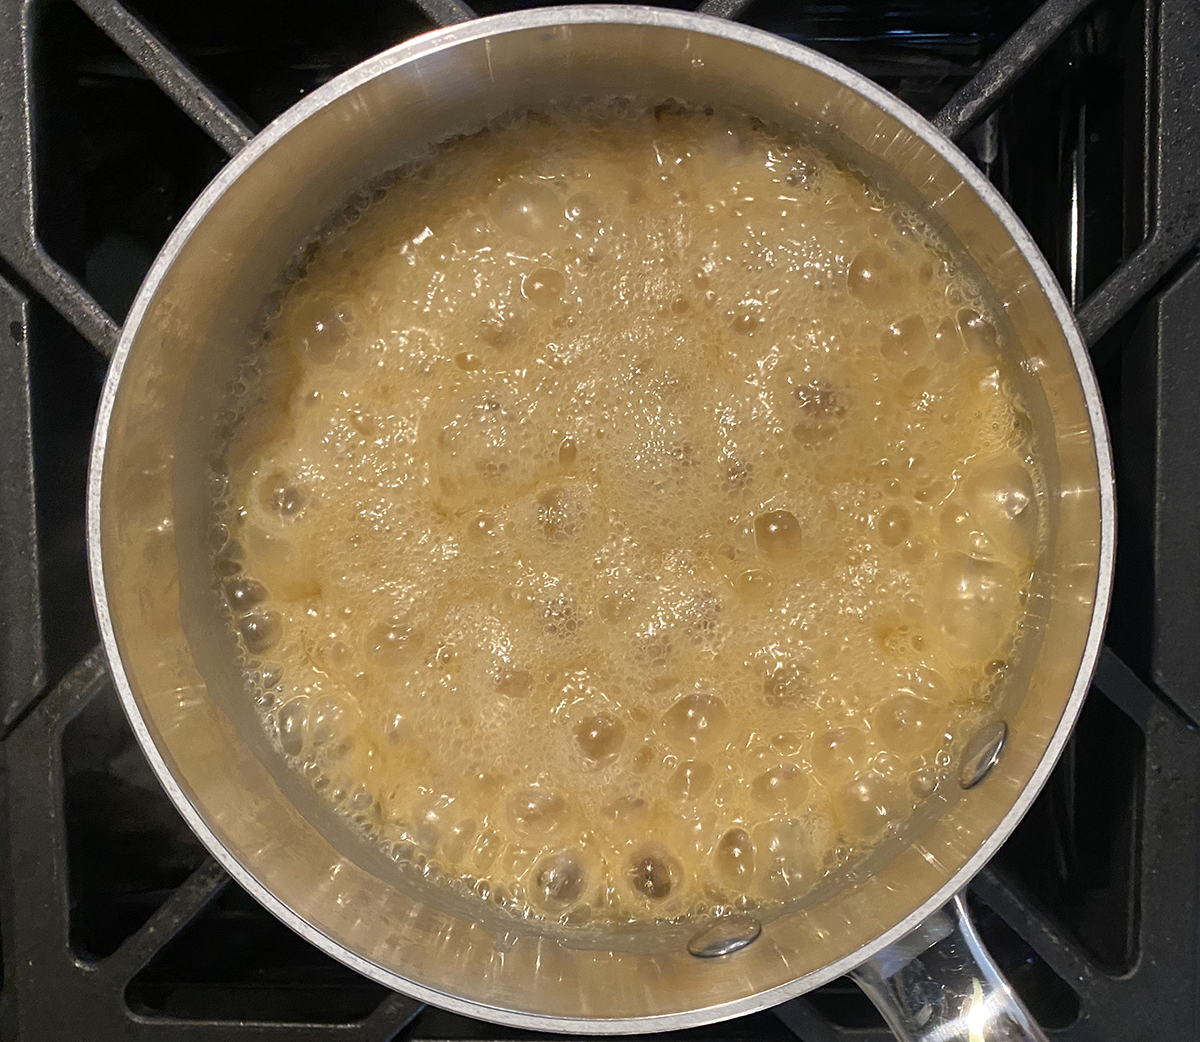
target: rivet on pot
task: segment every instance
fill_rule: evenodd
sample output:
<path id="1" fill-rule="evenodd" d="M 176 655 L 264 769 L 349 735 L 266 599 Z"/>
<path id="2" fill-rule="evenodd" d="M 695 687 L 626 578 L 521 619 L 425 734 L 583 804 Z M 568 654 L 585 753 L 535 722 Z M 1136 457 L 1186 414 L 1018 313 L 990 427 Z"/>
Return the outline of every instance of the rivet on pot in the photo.
<path id="1" fill-rule="evenodd" d="M 968 742 L 963 753 L 959 776 L 960 784 L 963 789 L 969 789 L 979 784 L 999 761 L 1006 740 L 1008 728 L 1004 721 L 997 720 L 985 724 Z"/>
<path id="2" fill-rule="evenodd" d="M 748 946 L 761 935 L 762 927 L 758 919 L 748 915 L 732 915 L 719 918 L 691 938 L 687 946 L 688 953 L 699 958 L 714 958 L 731 954 Z"/>

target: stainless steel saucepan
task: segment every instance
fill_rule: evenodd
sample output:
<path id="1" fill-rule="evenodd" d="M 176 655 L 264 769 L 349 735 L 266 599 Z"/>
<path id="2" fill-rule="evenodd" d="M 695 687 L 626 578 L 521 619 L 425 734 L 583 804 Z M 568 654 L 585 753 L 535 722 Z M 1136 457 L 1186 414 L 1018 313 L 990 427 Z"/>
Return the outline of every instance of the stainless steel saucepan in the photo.
<path id="1" fill-rule="evenodd" d="M 686 1027 L 763 1009 L 853 971 L 903 1038 L 1021 1039 L 1041 1036 L 983 951 L 957 894 L 1007 837 L 1048 777 L 1077 716 L 1100 648 L 1115 548 L 1112 466 L 1097 386 L 1070 310 L 1032 240 L 1002 199 L 954 146 L 909 108 L 852 70 L 774 35 L 703 16 L 641 7 L 580 6 L 526 11 L 472 22 L 414 39 L 358 66 L 300 102 L 255 138 L 216 178 L 183 219 L 154 264 L 128 317 L 102 398 L 87 490 L 90 567 L 98 616 L 115 683 L 138 740 L 172 801 L 218 861 L 269 910 L 322 950 L 386 986 L 466 1015 L 537 1029 L 610 1034 Z M 218 450 L 215 418 L 266 296 L 296 251 L 361 187 L 431 143 L 517 109 L 614 94 L 718 104 L 836 136 L 849 152 L 895 171 L 943 232 L 966 250 L 1002 307 L 1002 322 L 1024 351 L 1020 375 L 1050 490 L 1040 502 L 1052 533 L 1044 554 L 1040 644 L 1030 648 L 992 723 L 971 739 L 923 825 L 877 857 L 871 872 L 772 920 L 721 920 L 698 934 L 695 926 L 571 936 L 460 904 L 405 878 L 336 819 L 272 752 L 245 695 L 227 630 L 212 607 L 207 470 Z"/>

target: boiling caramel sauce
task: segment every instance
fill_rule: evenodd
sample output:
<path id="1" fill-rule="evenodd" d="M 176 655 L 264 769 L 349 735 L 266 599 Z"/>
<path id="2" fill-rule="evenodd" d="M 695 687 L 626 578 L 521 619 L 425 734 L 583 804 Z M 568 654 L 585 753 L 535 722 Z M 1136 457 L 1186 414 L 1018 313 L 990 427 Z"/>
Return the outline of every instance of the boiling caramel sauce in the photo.
<path id="1" fill-rule="evenodd" d="M 237 420 L 225 462 L 216 564 L 264 723 L 294 768 L 400 862 L 519 913 L 569 923 L 673 917 L 794 900 L 899 829 L 942 780 L 1014 654 L 1039 545 L 1039 477 L 997 329 L 951 249 L 885 188 L 805 141 L 742 117 L 684 112 L 672 104 L 525 116 L 450 143 L 353 206 L 313 250 L 271 317 L 263 347 L 232 394 Z"/>

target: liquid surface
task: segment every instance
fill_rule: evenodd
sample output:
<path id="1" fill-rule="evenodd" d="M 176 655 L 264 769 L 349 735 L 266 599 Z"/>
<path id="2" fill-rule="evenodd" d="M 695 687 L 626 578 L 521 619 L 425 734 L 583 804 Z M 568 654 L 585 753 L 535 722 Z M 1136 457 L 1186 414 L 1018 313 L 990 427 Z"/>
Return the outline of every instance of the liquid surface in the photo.
<path id="1" fill-rule="evenodd" d="M 672 917 L 794 900 L 899 829 L 942 780 L 1012 660 L 1038 548 L 1040 480 L 1029 452 L 1028 421 L 1010 391 L 995 327 L 948 249 L 900 204 L 811 145 L 740 118 L 682 114 L 669 104 L 653 110 L 528 117 L 452 143 L 350 212 L 315 250 L 270 321 L 262 356 L 235 391 L 238 420 L 227 456 L 216 563 L 264 722 L 293 766 L 399 861 L 517 912 L 569 923 Z"/>

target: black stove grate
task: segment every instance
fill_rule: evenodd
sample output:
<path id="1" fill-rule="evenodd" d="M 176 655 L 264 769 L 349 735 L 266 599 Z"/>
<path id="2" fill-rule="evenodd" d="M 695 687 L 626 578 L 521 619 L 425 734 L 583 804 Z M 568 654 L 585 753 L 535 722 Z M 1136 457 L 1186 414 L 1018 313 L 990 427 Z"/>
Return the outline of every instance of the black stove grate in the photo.
<path id="1" fill-rule="evenodd" d="M 473 11 L 460 0 L 211 0 L 195 5 L 139 0 L 136 12 L 112 0 L 0 0 L 0 764 L 0 982 L 0 1036 L 30 1042 L 54 1039 L 492 1039 L 537 1037 L 460 1018 L 391 993 L 319 953 L 258 907 L 204 852 L 157 786 L 122 716 L 96 643 L 84 568 L 83 511 L 87 445 L 105 362 L 141 277 L 176 221 L 229 155 L 297 98 L 357 61 L 417 32 L 520 4 L 480 0 Z M 1109 640 L 1078 727 L 1052 779 L 1018 830 L 971 887 L 981 931 L 1050 1038 L 1081 1042 L 1200 1038 L 1200 412 L 1192 403 L 1200 380 L 1200 180 L 1190 167 L 1200 153 L 1200 8 L 1191 0 L 966 0 L 951 5 L 931 0 L 707 0 L 701 9 L 781 33 L 850 63 L 916 107 L 962 145 L 1013 204 L 1059 275 L 1094 354 L 1116 447 L 1121 538 Z M 680 1038 L 882 1042 L 889 1038 L 872 1006 L 845 980 L 764 1013 L 675 1035 Z"/>

